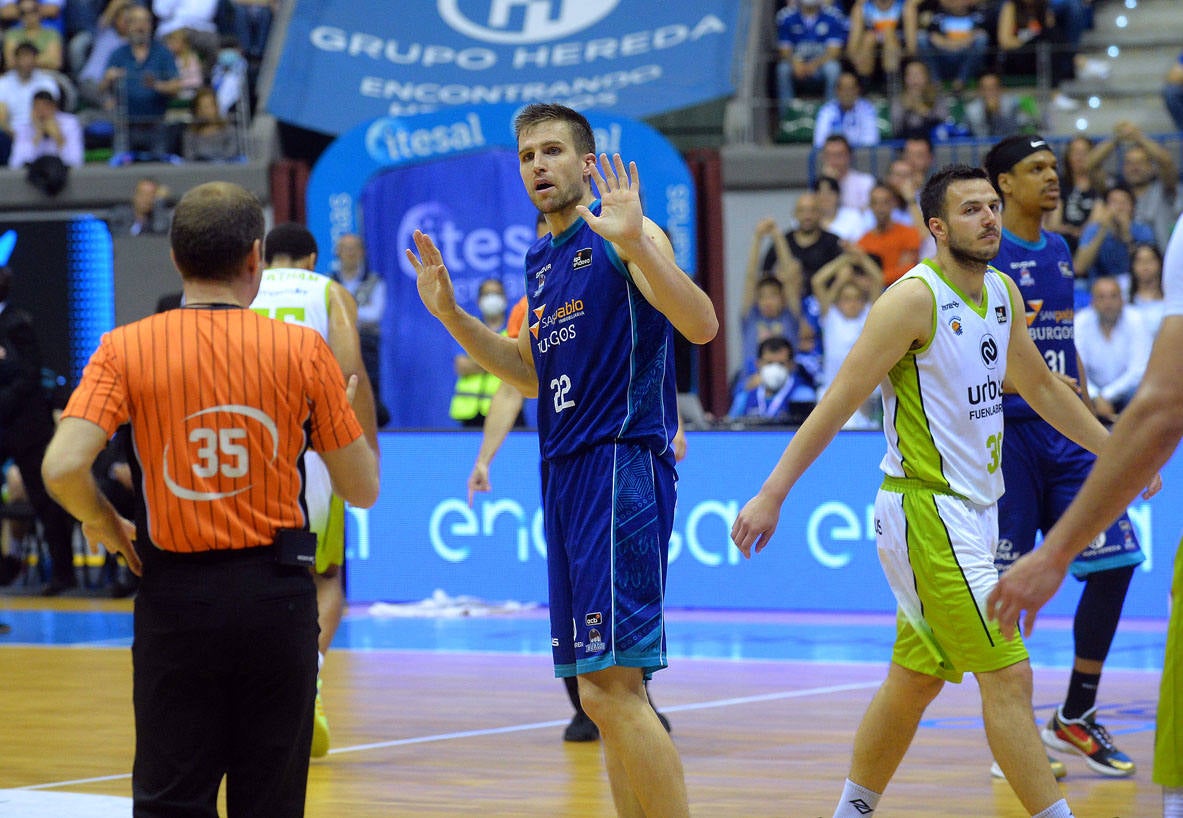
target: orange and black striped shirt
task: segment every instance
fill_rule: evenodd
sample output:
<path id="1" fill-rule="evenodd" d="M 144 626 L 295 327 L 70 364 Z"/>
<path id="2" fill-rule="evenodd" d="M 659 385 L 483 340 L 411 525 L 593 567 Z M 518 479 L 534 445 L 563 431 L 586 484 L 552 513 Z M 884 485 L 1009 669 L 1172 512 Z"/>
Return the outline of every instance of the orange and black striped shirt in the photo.
<path id="1" fill-rule="evenodd" d="M 122 423 L 131 422 L 134 451 L 143 473 L 142 487 L 151 541 L 166 551 L 183 552 L 248 548 L 272 543 L 279 528 L 303 528 L 301 455 L 306 448 L 331 452 L 362 436 L 362 429 L 348 402 L 340 368 L 322 337 L 308 328 L 263 317 L 245 308 L 184 308 L 161 313 L 104 334 L 63 414 L 96 423 L 111 435 Z"/>

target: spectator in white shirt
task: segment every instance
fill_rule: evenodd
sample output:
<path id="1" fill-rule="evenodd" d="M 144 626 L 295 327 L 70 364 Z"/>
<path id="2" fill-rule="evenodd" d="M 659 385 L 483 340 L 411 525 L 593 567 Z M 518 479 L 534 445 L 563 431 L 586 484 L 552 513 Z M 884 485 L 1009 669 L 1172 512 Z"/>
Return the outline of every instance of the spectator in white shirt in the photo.
<path id="1" fill-rule="evenodd" d="M 843 362 L 863 329 L 872 304 L 882 292 L 882 272 L 876 261 L 855 245 L 849 250 L 820 269 L 811 285 L 820 313 L 822 348 L 822 371 L 817 383 L 819 397 L 834 379 Z M 876 406 L 881 403 L 881 393 L 877 388 L 864 404 L 852 416 L 844 427 L 850 429 L 876 428 Z"/>
<path id="2" fill-rule="evenodd" d="M 24 42 L 16 47 L 14 66 L 0 77 L 0 128 L 12 135 L 16 128 L 28 122 L 31 114 L 33 97 L 38 90 L 49 91 L 56 99 L 60 94 L 60 90 L 52 74 L 35 67 L 38 50 L 32 43 Z"/>
<path id="3" fill-rule="evenodd" d="M 863 211 L 840 204 L 841 191 L 839 183 L 835 178 L 823 175 L 818 178 L 813 187 L 821 213 L 821 228 L 838 236 L 843 242 L 850 243 L 856 242 L 873 226 L 874 220 L 873 215 L 868 211 Z"/>
<path id="4" fill-rule="evenodd" d="M 57 100 L 47 90 L 34 93 L 30 120 L 15 129 L 14 143 L 9 162 L 10 168 L 20 168 L 42 156 L 50 155 L 59 157 L 64 165 L 71 167 L 82 166 L 84 159 L 82 128 L 76 116 L 59 111 Z"/>
<path id="5" fill-rule="evenodd" d="M 1074 324 L 1075 343 L 1087 376 L 1089 394 L 1092 399 L 1097 416 L 1104 421 L 1112 422 L 1133 396 L 1144 374 L 1149 357 L 1151 342 L 1141 317 L 1135 309 L 1124 309 L 1121 287 L 1115 277 L 1105 276 L 1094 280 L 1091 290 L 1092 305 L 1077 313 Z"/>
<path id="6" fill-rule="evenodd" d="M 837 82 L 834 99 L 829 100 L 819 109 L 814 131 L 814 147 L 823 147 L 827 137 L 833 134 L 843 134 L 851 146 L 866 147 L 876 145 L 881 141 L 875 106 L 863 97 L 857 75 L 843 71 Z"/>
<path id="7" fill-rule="evenodd" d="M 870 192 L 875 183 L 875 178 L 870 174 L 862 172 L 852 167 L 852 151 L 850 143 L 843 134 L 830 134 L 824 141 L 820 148 L 821 165 L 820 175 L 830 176 L 838 180 L 841 192 L 841 205 L 864 211 L 868 210 Z"/>

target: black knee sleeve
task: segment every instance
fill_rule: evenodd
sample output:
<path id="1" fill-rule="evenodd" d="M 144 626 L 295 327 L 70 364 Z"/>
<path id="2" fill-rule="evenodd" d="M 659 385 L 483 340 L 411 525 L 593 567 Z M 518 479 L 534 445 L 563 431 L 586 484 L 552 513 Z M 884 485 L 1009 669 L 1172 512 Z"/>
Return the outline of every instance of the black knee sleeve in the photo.
<path id="1" fill-rule="evenodd" d="M 1104 662 L 1112 644 L 1130 583 L 1136 566 L 1128 566 L 1091 574 L 1084 580 L 1084 587 L 1076 611 L 1073 627 L 1076 657 L 1087 660 Z"/>

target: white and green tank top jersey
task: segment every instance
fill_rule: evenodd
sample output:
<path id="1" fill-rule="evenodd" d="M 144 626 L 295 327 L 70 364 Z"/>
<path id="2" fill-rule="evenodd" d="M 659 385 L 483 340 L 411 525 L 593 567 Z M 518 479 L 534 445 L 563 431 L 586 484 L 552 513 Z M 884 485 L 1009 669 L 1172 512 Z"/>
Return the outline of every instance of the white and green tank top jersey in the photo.
<path id="1" fill-rule="evenodd" d="M 329 328 L 329 293 L 331 279 L 312 271 L 295 268 L 274 268 L 265 270 L 258 294 L 250 306 L 252 310 L 277 320 L 292 322 L 312 328 L 327 340 Z"/>
<path id="2" fill-rule="evenodd" d="M 981 303 L 974 302 L 948 282 L 932 260 L 925 259 L 899 280 L 919 278 L 932 290 L 934 300 L 932 337 L 925 347 L 909 351 L 891 370 L 882 387 L 885 412 L 884 429 L 889 449 L 880 466 L 887 476 L 918 481 L 936 490 L 952 492 L 983 506 L 993 503 L 1004 493 L 1001 460 L 1003 426 L 1002 387 L 1014 312 L 1005 280 L 995 268 L 987 268 Z"/>
<path id="3" fill-rule="evenodd" d="M 271 318 L 308 327 L 317 332 L 327 341 L 329 334 L 329 295 L 332 282 L 328 277 L 301 268 L 273 268 L 264 271 L 258 293 L 251 305 L 251 309 Z M 340 501 L 333 497 L 331 481 L 327 468 L 316 452 L 309 450 L 304 453 L 304 476 L 303 501 L 309 527 L 318 537 L 317 570 L 324 571 L 332 564 L 341 564 L 341 559 L 337 554 L 343 551 L 343 529 L 340 522 L 343 512 Z"/>

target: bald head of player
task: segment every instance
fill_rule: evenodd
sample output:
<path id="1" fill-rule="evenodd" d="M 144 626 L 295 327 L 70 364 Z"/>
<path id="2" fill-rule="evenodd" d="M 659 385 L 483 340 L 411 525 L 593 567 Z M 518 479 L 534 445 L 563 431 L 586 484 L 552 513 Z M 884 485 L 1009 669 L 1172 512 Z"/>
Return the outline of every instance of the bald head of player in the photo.
<path id="1" fill-rule="evenodd" d="M 267 268 L 293 268 L 314 270 L 318 254 L 318 246 L 312 233 L 302 225 L 292 222 L 287 222 L 276 226 L 268 233 L 264 242 L 264 262 Z"/>

